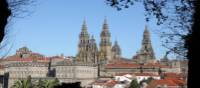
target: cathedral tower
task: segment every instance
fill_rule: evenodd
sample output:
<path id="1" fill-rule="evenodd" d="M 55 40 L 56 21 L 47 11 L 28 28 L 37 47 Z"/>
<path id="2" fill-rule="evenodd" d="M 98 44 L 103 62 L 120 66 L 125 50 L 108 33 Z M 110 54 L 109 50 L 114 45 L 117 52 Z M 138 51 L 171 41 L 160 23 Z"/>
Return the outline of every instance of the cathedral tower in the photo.
<path id="1" fill-rule="evenodd" d="M 104 18 L 104 22 L 102 30 L 100 37 L 101 37 L 100 48 L 99 57 L 100 61 L 106 61 L 106 63 L 112 61 L 112 57 L 111 46 L 111 40 L 110 42 L 111 35 L 108 28 L 107 20 L 105 19 Z"/>
<path id="2" fill-rule="evenodd" d="M 143 35 L 142 46 L 142 47 L 138 53 L 137 51 L 136 57 L 135 55 L 133 59 L 137 61 L 135 62 L 142 63 L 154 63 L 155 62 L 155 58 L 153 49 L 151 43 L 149 30 L 148 29 L 146 25 L 145 28 Z"/>
<path id="3" fill-rule="evenodd" d="M 78 63 L 87 63 L 85 64 L 90 63 L 97 63 L 98 55 L 98 49 L 96 43 L 96 42 L 93 36 L 92 35 L 91 40 L 89 35 L 89 33 L 88 35 L 86 23 L 84 20 L 82 27 L 81 32 L 79 36 L 78 52 L 77 56 L 76 57 Z"/>
<path id="4" fill-rule="evenodd" d="M 76 58 L 78 62 L 88 62 L 89 60 L 88 56 L 89 46 L 89 40 L 90 42 L 88 31 L 87 33 L 87 28 L 85 20 L 84 21 L 82 27 L 81 32 L 79 36 L 78 52 L 77 57 L 78 58 Z"/>

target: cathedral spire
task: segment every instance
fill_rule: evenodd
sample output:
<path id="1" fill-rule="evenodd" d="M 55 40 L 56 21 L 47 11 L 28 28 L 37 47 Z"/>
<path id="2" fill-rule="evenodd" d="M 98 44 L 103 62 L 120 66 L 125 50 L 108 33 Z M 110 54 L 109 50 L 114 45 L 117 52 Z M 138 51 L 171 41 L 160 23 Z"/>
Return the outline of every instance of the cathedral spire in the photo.
<path id="1" fill-rule="evenodd" d="M 87 27 L 85 19 L 84 20 L 82 26 L 82 31 L 87 31 Z"/>
<path id="2" fill-rule="evenodd" d="M 108 62 L 106 61 L 111 61 L 112 57 L 111 52 L 112 54 L 111 50 L 112 46 L 111 48 L 112 43 L 111 45 L 111 40 L 110 39 L 111 35 L 108 29 L 108 25 L 107 20 L 105 17 L 104 21 L 101 34 L 100 37 L 101 37 L 100 48 L 100 59 L 105 61 Z"/>
<path id="3" fill-rule="evenodd" d="M 87 27 L 85 19 L 84 20 L 82 26 L 80 35 L 80 39 L 86 40 L 90 39 L 89 38 L 89 35 L 87 31 Z M 84 38 L 85 39 L 83 39 L 83 38 Z"/>
<path id="4" fill-rule="evenodd" d="M 105 16 L 103 26 L 103 31 L 108 31 L 108 29 L 107 18 Z"/>
<path id="5" fill-rule="evenodd" d="M 78 52 L 77 56 L 77 60 L 81 62 L 87 62 L 89 60 L 88 57 L 88 52 L 87 54 L 88 51 L 90 38 L 88 33 L 87 30 L 86 21 L 84 20 L 82 25 L 81 32 L 79 36 Z"/>
<path id="6" fill-rule="evenodd" d="M 145 62 L 150 63 L 154 63 L 156 58 L 155 59 L 154 51 L 152 47 L 150 37 L 150 33 L 146 24 L 144 30 L 143 34 L 142 47 L 139 52 L 138 52 L 136 56 L 133 57 L 137 59 L 135 60 L 140 63 L 147 63 Z"/>
<path id="7" fill-rule="evenodd" d="M 141 53 L 149 55 L 149 59 L 155 59 L 154 53 L 151 43 L 150 35 L 149 30 L 147 26 L 148 25 L 145 25 L 144 34 L 143 33 L 142 47 L 141 52 L 140 50 Z"/>
<path id="8" fill-rule="evenodd" d="M 101 34 L 101 37 L 107 37 L 108 43 L 110 40 L 111 34 L 110 34 L 108 26 L 107 19 L 105 17 L 104 21 Z"/>
<path id="9" fill-rule="evenodd" d="M 142 44 L 146 44 L 151 43 L 149 30 L 148 29 L 147 25 L 145 25 L 145 27 L 143 35 L 143 39 Z"/>

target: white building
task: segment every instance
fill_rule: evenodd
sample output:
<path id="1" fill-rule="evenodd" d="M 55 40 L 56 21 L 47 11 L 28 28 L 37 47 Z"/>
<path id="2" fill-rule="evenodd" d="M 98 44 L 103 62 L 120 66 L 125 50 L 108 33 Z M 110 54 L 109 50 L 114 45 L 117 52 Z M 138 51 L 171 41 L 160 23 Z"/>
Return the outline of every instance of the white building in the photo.
<path id="1" fill-rule="evenodd" d="M 131 82 L 133 78 L 133 75 L 129 74 L 118 74 L 114 76 L 116 82 L 117 81 L 122 82 L 126 81 L 127 82 Z"/>
<path id="2" fill-rule="evenodd" d="M 158 79 L 156 80 L 160 79 L 160 76 L 156 74 L 146 73 L 136 73 L 134 74 L 137 81 L 139 83 L 143 80 L 147 80 L 147 79 L 152 77 L 154 79 Z"/>

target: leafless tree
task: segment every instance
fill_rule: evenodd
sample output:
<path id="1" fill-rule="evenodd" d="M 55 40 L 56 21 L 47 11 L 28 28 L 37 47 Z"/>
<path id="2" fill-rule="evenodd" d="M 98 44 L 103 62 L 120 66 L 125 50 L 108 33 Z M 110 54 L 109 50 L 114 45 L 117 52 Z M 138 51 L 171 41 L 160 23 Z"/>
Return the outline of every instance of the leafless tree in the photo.
<path id="1" fill-rule="evenodd" d="M 195 71 L 197 68 L 199 64 L 198 64 L 200 45 L 199 41 L 200 37 L 200 29 L 199 31 L 200 25 L 199 13 L 200 11 L 200 0 L 106 0 L 106 3 L 112 7 L 117 8 L 115 9 L 120 10 L 124 8 L 128 8 L 131 5 L 133 5 L 138 2 L 143 3 L 145 10 L 146 21 L 150 21 L 148 19 L 153 17 L 157 19 L 157 23 L 158 25 L 162 25 L 166 27 L 165 29 L 161 29 L 159 30 L 162 38 L 165 40 L 163 44 L 166 47 L 171 51 L 185 57 L 189 60 L 188 84 L 188 88 L 192 88 L 196 86 L 199 86 L 197 81 L 196 83 L 195 80 L 198 80 L 199 76 L 198 74 L 200 74 L 198 71 L 196 73 Z"/>
<path id="2" fill-rule="evenodd" d="M 7 25 L 11 19 L 11 18 L 16 17 L 23 17 L 23 13 L 26 13 L 27 11 L 28 10 L 24 7 L 27 6 L 29 4 L 30 4 L 35 0 L 0 0 L 0 53 L 3 53 L 1 52 L 5 50 L 1 50 L 8 44 L 6 43 L 2 43 L 3 40 L 8 40 L 4 38 L 8 38 L 5 36 L 7 35 L 9 31 L 6 29 L 8 29 Z"/>
<path id="3" fill-rule="evenodd" d="M 132 5 L 136 4 L 141 3 L 144 5 L 146 20 L 147 22 L 153 17 L 157 18 L 157 25 L 161 25 L 163 28 L 164 29 L 157 30 L 161 38 L 163 38 L 163 46 L 167 48 L 170 51 L 180 56 L 183 56 L 183 59 L 186 55 L 187 50 L 184 46 L 185 39 L 187 35 L 187 34 L 191 32 L 192 18 L 194 12 L 194 8 L 193 3 L 189 0 L 106 0 L 107 4 L 117 9 L 117 10 L 121 10 L 124 8 L 129 8 L 131 4 Z"/>

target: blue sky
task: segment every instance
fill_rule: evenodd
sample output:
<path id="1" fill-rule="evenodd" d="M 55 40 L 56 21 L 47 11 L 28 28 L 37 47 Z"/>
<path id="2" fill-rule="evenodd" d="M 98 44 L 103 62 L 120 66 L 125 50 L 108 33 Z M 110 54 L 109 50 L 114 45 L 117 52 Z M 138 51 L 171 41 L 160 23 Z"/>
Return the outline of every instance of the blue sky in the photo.
<path id="1" fill-rule="evenodd" d="M 111 39 L 113 43 L 116 39 L 120 45 L 122 50 L 122 55 L 125 57 L 130 58 L 141 48 L 142 35 L 145 25 L 148 25 L 151 34 L 152 44 L 157 58 L 162 58 L 166 50 L 161 45 L 161 40 L 158 35 L 154 33 L 154 29 L 159 29 L 153 21 L 149 23 L 145 23 L 144 10 L 142 4 L 137 4 L 121 11 L 117 11 L 117 10 L 105 4 L 104 0 L 79 0 L 79 3 L 75 0 L 46 0 L 44 1 L 36 2 L 36 5 L 32 6 L 30 10 L 31 14 L 23 18 L 13 18 L 14 21 L 9 29 L 12 29 L 9 39 L 13 41 L 11 42 L 13 46 L 9 54 L 10 55 L 14 54 L 17 49 L 21 47 L 26 46 L 30 48 L 34 52 L 38 52 L 47 56 L 59 55 L 62 53 L 66 56 L 75 56 L 78 50 L 78 37 L 81 30 L 81 26 L 85 18 L 88 29 L 88 32 L 96 38 L 97 44 L 99 44 L 100 40 L 100 33 L 102 29 L 102 26 L 105 15 L 106 16 L 111 34 L 112 38 Z"/>

